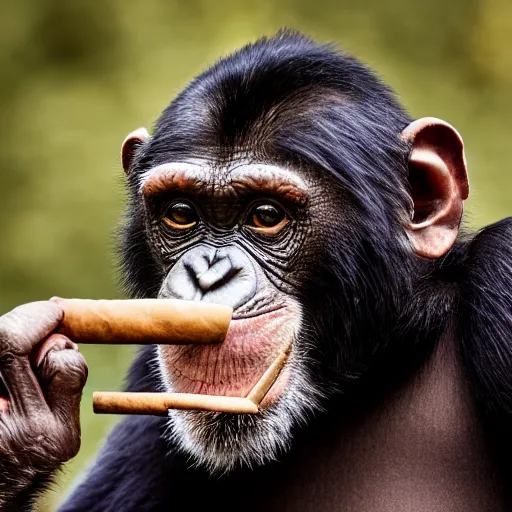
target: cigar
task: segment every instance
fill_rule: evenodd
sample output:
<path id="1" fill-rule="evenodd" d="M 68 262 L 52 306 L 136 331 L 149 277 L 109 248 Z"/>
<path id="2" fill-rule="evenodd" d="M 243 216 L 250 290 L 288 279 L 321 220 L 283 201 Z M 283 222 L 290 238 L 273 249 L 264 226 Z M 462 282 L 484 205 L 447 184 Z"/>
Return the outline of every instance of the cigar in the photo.
<path id="1" fill-rule="evenodd" d="M 189 344 L 193 343 L 204 344 L 222 342 L 226 335 L 232 315 L 232 308 L 214 304 L 173 299 L 98 300 L 70 299 L 55 297 L 51 299 L 62 307 L 65 315 L 56 330 L 78 343 L 111 344 Z"/>
<path id="2" fill-rule="evenodd" d="M 246 398 L 182 393 L 115 392 L 93 392 L 93 409 L 95 413 L 112 414 L 124 414 L 157 415 L 163 416 L 167 415 L 169 409 L 196 410 L 201 410 L 242 414 L 253 414 L 259 412 L 259 406 L 279 375 L 287 360 L 291 347 L 290 345 L 286 350 L 280 353 L 256 384 Z"/>
<path id="3" fill-rule="evenodd" d="M 258 406 L 262 401 L 269 391 L 281 372 L 288 358 L 291 349 L 291 345 L 289 345 L 286 350 L 280 353 L 276 359 L 272 363 L 259 380 L 248 395 L 246 398 Z"/>
<path id="4" fill-rule="evenodd" d="M 233 413 L 258 413 L 258 406 L 246 398 L 180 393 L 158 393 L 136 392 L 93 392 L 93 408 L 95 413 L 155 415 L 166 416 L 169 409 L 198 410 Z"/>

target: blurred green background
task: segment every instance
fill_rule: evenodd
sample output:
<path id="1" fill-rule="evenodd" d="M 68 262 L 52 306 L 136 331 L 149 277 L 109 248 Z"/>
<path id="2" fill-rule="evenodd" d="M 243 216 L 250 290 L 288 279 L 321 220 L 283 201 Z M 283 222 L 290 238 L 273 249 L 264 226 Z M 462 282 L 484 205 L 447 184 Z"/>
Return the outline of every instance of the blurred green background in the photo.
<path id="1" fill-rule="evenodd" d="M 124 198 L 123 177 L 118 158 L 120 143 L 128 132 L 141 125 L 150 126 L 163 108 L 193 76 L 222 55 L 263 34 L 271 34 L 283 26 L 295 27 L 322 41 L 332 41 L 368 62 L 395 88 L 414 117 L 429 115 L 445 118 L 459 129 L 466 142 L 472 191 L 467 210 L 467 222 L 476 228 L 512 213 L 510 160 L 512 99 L 512 2 L 508 0 L 435 0 L 413 2 L 406 0 L 289 0 L 280 1 L 170 0 L 107 0 L 99 2 L 80 0 L 0 0 L 0 219 L 0 313 L 18 304 L 55 295 L 88 298 L 114 298 L 119 296 L 114 235 Z M 115 419 L 91 415 L 92 389 L 118 389 L 132 354 L 130 349 L 114 347 L 82 347 L 91 371 L 83 402 L 83 446 L 80 455 L 65 468 L 58 487 L 41 502 L 41 510 L 52 510 L 94 456 Z"/>

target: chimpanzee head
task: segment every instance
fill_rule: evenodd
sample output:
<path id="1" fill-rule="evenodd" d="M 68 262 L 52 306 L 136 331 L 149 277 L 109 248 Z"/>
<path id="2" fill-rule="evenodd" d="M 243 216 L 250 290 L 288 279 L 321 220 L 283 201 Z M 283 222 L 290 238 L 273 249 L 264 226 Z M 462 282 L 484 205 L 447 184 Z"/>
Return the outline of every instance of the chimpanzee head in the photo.
<path id="1" fill-rule="evenodd" d="M 356 59 L 294 33 L 281 32 L 274 37 L 258 41 L 223 59 L 191 82 L 163 112 L 150 136 L 144 128 L 131 133 L 123 143 L 122 160 L 128 179 L 130 198 L 123 245 L 126 282 L 132 296 L 172 298 L 228 304 L 234 308 L 233 320 L 225 342 L 214 346 L 155 346 L 156 361 L 164 389 L 169 391 L 245 397 L 279 353 L 291 346 L 288 362 L 263 402 L 260 414 L 246 415 L 193 411 L 172 411 L 170 415 L 172 438 L 197 462 L 222 472 L 240 465 L 263 464 L 288 447 L 293 428 L 327 403 L 326 398 L 344 391 L 370 371 L 377 356 L 389 343 L 414 295 L 417 281 L 428 270 L 428 261 L 443 256 L 453 245 L 468 191 L 462 141 L 452 126 L 431 117 L 412 122 L 387 86 Z"/>

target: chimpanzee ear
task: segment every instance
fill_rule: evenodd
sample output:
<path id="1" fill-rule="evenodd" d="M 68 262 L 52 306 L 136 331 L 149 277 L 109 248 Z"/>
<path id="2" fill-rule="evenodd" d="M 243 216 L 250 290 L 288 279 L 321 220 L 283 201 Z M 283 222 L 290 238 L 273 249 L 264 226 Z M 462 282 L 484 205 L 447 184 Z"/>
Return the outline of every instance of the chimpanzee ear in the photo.
<path id="1" fill-rule="evenodd" d="M 139 146 L 140 146 L 149 140 L 150 136 L 146 128 L 139 128 L 128 135 L 123 142 L 121 150 L 121 159 L 123 168 L 126 173 L 128 173 L 131 167 L 135 153 Z"/>
<path id="2" fill-rule="evenodd" d="M 439 119 L 429 117 L 417 120 L 408 125 L 402 132 L 402 138 L 411 144 L 412 148 L 409 164 L 409 178 L 414 209 L 407 229 L 417 255 L 432 259 L 439 258 L 451 248 L 457 236 L 463 210 L 463 202 L 468 196 L 469 190 L 463 141 L 458 132 L 449 124 Z"/>

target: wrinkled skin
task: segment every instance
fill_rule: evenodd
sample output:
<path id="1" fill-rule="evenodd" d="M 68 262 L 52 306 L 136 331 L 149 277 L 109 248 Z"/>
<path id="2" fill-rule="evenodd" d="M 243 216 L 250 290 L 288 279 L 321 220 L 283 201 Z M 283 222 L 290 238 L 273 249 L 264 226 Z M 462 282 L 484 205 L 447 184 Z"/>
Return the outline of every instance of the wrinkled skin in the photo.
<path id="1" fill-rule="evenodd" d="M 64 462 L 75 456 L 80 446 L 79 406 L 83 388 L 87 378 L 87 366 L 84 359 L 73 342 L 60 334 L 51 334 L 61 320 L 63 312 L 57 304 L 49 301 L 30 303 L 19 307 L 0 317 L 0 375 L 4 386 L 0 405 L 0 510 L 19 510 L 28 505 L 32 487 L 37 487 L 41 481 L 45 481 Z"/>

